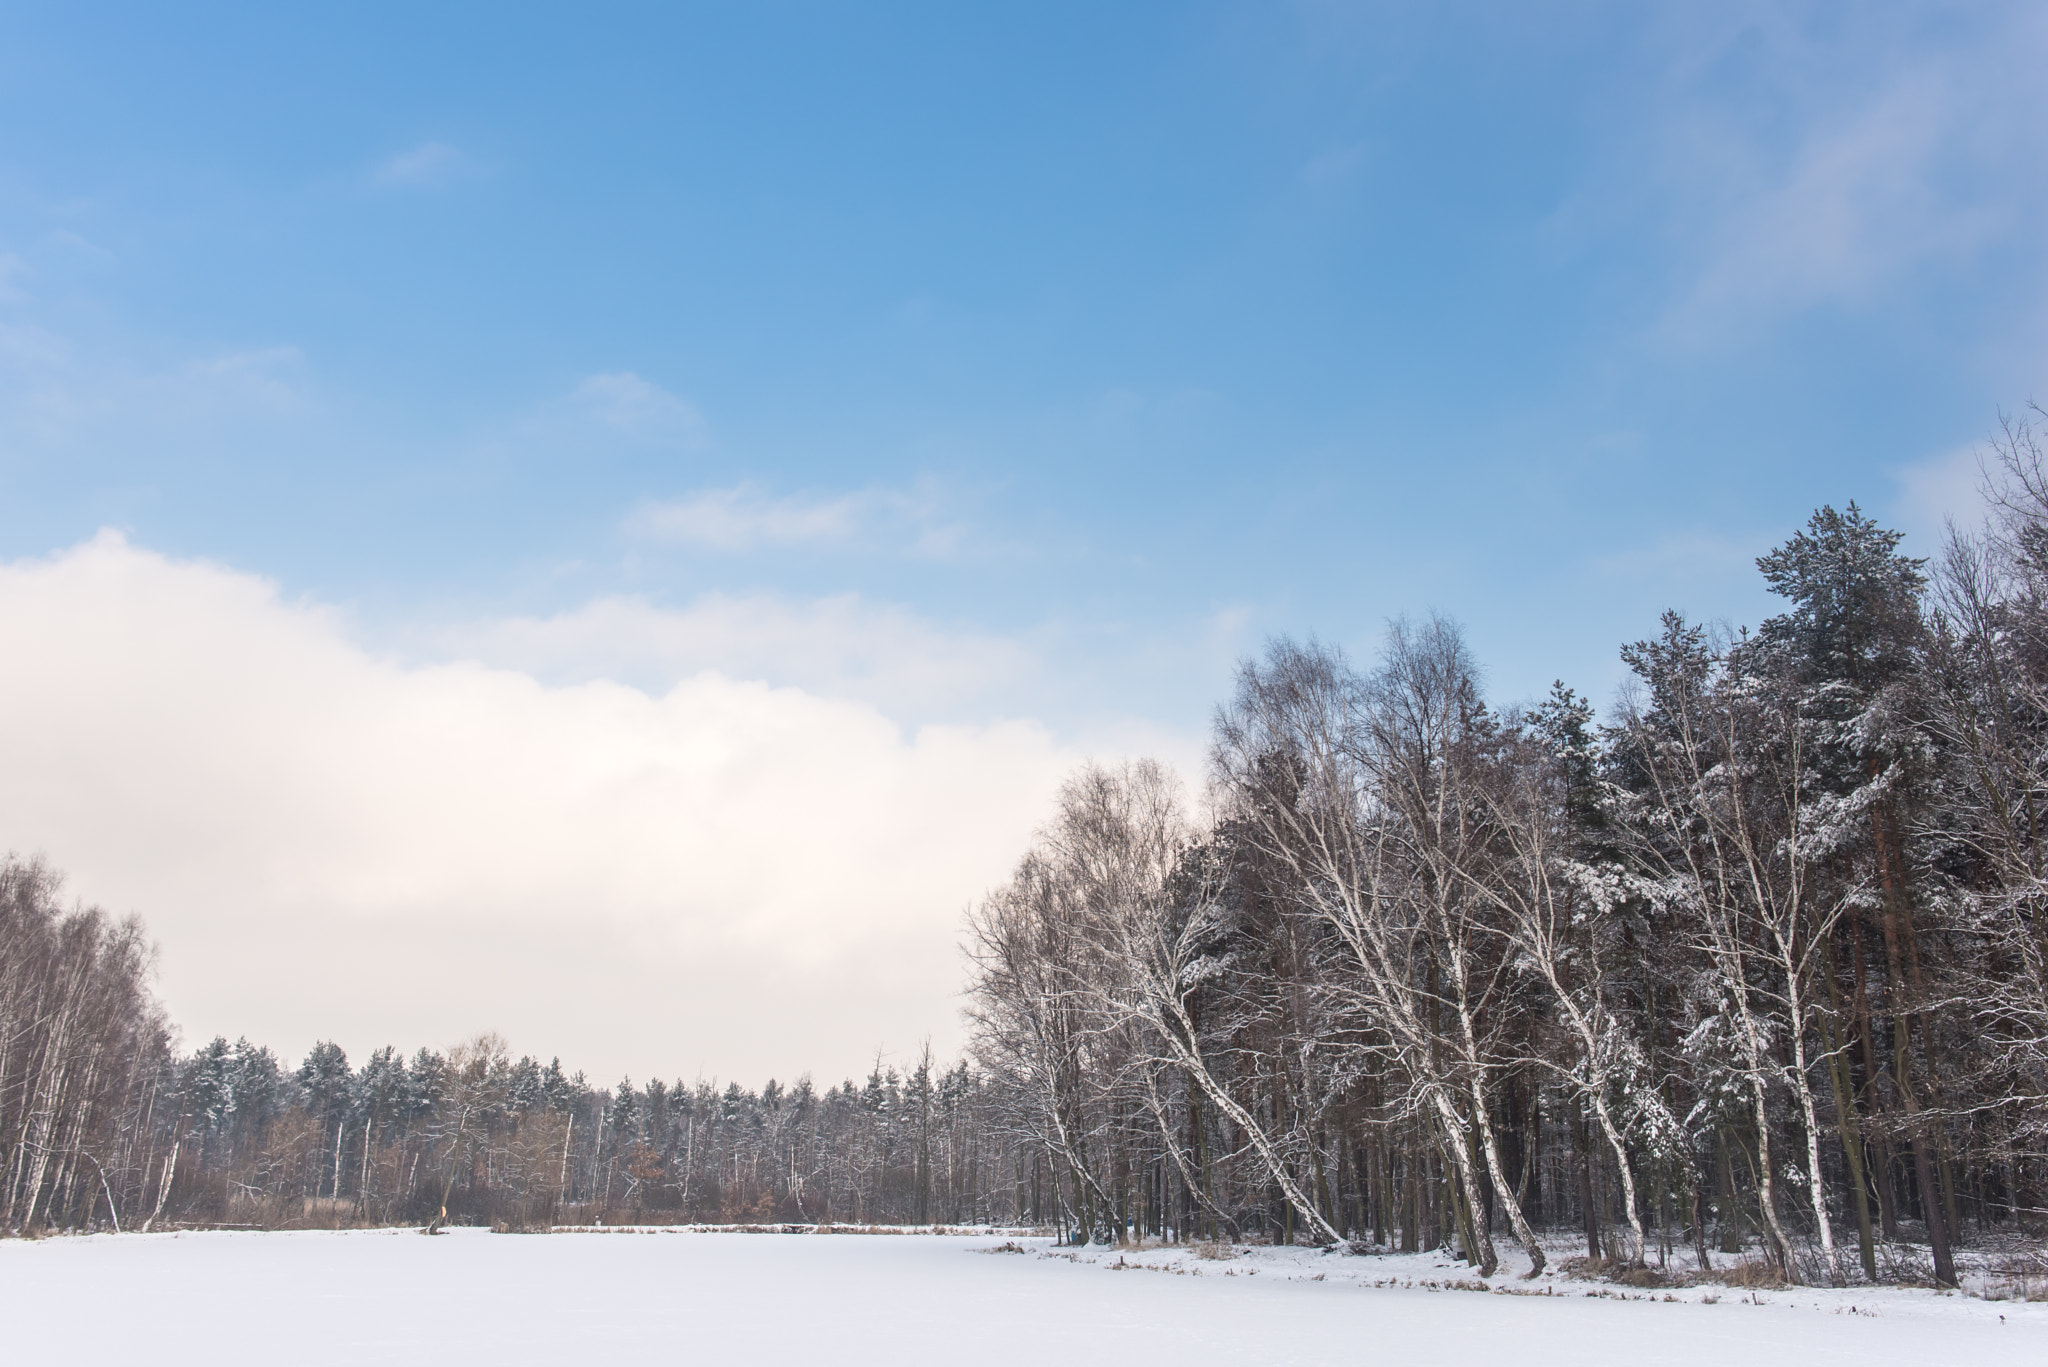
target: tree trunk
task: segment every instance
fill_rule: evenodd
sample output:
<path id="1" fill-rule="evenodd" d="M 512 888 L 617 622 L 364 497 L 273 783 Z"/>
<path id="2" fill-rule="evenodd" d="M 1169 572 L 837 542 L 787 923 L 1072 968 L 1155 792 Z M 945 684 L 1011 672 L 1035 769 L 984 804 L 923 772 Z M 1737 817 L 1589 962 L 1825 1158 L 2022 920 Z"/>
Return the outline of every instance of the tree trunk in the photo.
<path id="1" fill-rule="evenodd" d="M 1866 1280 L 1875 1282 L 1877 1274 L 1868 1187 L 1862 1141 L 1846 1041 L 1839 1037 L 1836 1026 L 1842 1015 L 1835 946 L 1830 933 L 1823 955 L 1830 998 L 1830 1013 L 1823 1017 L 1824 1043 L 1828 1051 L 1829 1072 L 1837 1113 L 1838 1130 L 1849 1174 L 1853 1206 L 1857 1220 L 1860 1261 Z"/>

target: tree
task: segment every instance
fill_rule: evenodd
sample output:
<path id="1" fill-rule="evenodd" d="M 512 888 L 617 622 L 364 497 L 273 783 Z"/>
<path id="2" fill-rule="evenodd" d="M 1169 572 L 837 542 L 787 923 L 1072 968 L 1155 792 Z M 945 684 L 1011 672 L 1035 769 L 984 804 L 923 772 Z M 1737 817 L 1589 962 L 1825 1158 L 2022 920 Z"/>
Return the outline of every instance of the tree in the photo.
<path id="1" fill-rule="evenodd" d="M 1814 836 L 1826 847 L 1862 864 L 1876 893 L 1892 1028 L 1889 1089 L 1872 1089 L 1902 1113 L 1892 1125 L 1909 1139 L 1939 1285 L 1956 1284 L 1938 1153 L 1940 1134 L 1930 1016 L 1935 1007 L 1923 971 L 1917 907 L 1923 899 L 1909 845 L 1928 764 L 1921 605 L 1926 561 L 1899 554 L 1902 534 L 1877 526 L 1851 502 L 1844 513 L 1824 506 L 1795 537 L 1757 562 L 1772 590 L 1792 603 L 1790 611 L 1765 623 L 1760 633 L 1764 654 L 1776 656 L 1799 711 L 1817 722 L 1811 761 L 1822 791 L 1814 805 Z M 1845 1131 L 1855 1123 L 1853 1102 L 1845 1108 Z M 1844 906 L 1857 909 L 1863 899 L 1850 897 Z"/>
<path id="2" fill-rule="evenodd" d="M 435 1109 L 434 1137 L 441 1142 L 444 1179 L 437 1210 L 422 1233 L 436 1235 L 447 1221 L 449 1199 L 459 1175 L 475 1161 L 494 1111 L 504 1106 L 508 1092 L 509 1050 L 503 1038 L 493 1032 L 483 1032 L 455 1046 L 448 1054 L 445 1081 Z"/>
<path id="3" fill-rule="evenodd" d="M 1263 668 L 1245 667 L 1233 707 L 1218 720 L 1218 775 L 1244 798 L 1246 812 L 1269 852 L 1291 870 L 1301 901 L 1326 927 L 1341 965 L 1324 979 L 1405 1094 L 1403 1110 L 1425 1114 L 1438 1125 L 1445 1157 L 1456 1173 L 1461 1226 L 1482 1275 L 1491 1275 L 1498 1262 L 1486 1223 L 1486 1181 L 1538 1273 L 1544 1254 L 1502 1168 L 1491 1097 L 1505 958 L 1482 924 L 1487 908 L 1473 897 L 1465 869 L 1484 858 L 1486 835 L 1473 822 L 1480 759 L 1495 737 L 1493 718 L 1479 698 L 1475 671 L 1457 628 L 1440 618 L 1419 627 L 1395 623 L 1380 670 L 1361 678 L 1334 652 L 1279 643 Z"/>

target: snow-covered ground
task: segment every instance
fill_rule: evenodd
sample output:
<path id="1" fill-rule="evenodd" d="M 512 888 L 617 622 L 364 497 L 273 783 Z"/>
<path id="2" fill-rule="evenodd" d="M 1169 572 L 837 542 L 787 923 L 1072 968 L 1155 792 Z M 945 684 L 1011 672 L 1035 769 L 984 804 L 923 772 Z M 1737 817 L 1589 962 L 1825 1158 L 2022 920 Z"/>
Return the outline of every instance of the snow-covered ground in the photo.
<path id="1" fill-rule="evenodd" d="M 698 1363 L 1032 1364 L 1072 1362 L 1571 1364 L 1879 1364 L 2048 1363 L 2048 1305 L 1902 1291 L 1728 1290 L 1639 1291 L 1554 1278 L 1532 1285 L 1499 1275 L 1485 1292 L 1466 1269 L 1434 1255 L 1345 1257 L 1297 1249 L 1124 1251 L 1055 1249 L 1043 1238 L 628 1232 L 517 1236 L 462 1230 L 428 1240 L 411 1231 L 164 1234 L 0 1241 L 0 1306 L 7 1362 L 233 1364 L 562 1364 L 596 1359 Z"/>

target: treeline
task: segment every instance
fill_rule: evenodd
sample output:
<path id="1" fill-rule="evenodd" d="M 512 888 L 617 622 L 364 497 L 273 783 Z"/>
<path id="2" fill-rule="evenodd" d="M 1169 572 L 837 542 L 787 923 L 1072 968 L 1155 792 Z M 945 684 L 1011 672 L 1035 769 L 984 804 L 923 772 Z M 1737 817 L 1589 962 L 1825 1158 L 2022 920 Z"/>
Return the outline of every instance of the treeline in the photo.
<path id="1" fill-rule="evenodd" d="M 184 1153 L 165 1206 L 177 1219 L 271 1227 L 453 1222 L 519 1230 L 562 1224 L 653 1222 L 985 1223 L 1013 1218 L 1011 1152 L 987 1150 L 981 1090 L 965 1066 L 940 1069 L 927 1053 L 905 1074 L 878 1064 L 867 1079 L 817 1090 L 807 1077 L 785 1087 L 623 1081 L 608 1090 L 530 1057 L 512 1058 L 499 1037 L 486 1033 L 443 1054 L 422 1048 L 409 1059 L 386 1047 L 354 1069 L 335 1044 L 317 1045 L 295 1071 L 285 1072 L 267 1049 L 219 1040 L 170 1066 L 178 1119 L 157 1144 Z"/>
<path id="2" fill-rule="evenodd" d="M 1207 816 L 1197 821 L 1170 776 L 1148 763 L 1081 772 L 1010 883 L 971 914 L 975 1049 L 1004 1123 L 1053 1159 L 1073 1221 L 1098 1238 L 1175 1231 L 1461 1251 L 1490 1275 L 1499 1230 L 1543 1266 L 1541 1230 L 1572 1231 L 1593 1259 L 1697 1264 L 1752 1250 L 1788 1279 L 1923 1277 L 1955 1285 L 1957 1244 L 2040 1232 L 2048 1184 L 2048 473 L 2031 429 L 2012 426 L 1990 492 L 1998 512 L 1983 535 L 1954 537 L 1932 569 L 1856 508 L 1826 510 L 1757 565 L 1786 610 L 1753 633 L 1718 630 L 1671 615 L 1621 654 L 1634 678 L 1605 722 L 1563 685 L 1533 708 L 1489 707 L 1466 644 L 1450 622 L 1397 623 L 1370 668 L 1321 645 L 1281 642 L 1244 668 L 1215 725 Z"/>
<path id="3" fill-rule="evenodd" d="M 985 1089 L 966 1065 L 938 1068 L 928 1052 L 906 1073 L 878 1064 L 868 1078 L 817 1090 L 806 1077 L 787 1087 L 623 1081 L 609 1090 L 529 1057 L 512 1058 L 500 1038 L 486 1033 L 445 1052 L 379 1049 L 355 1068 L 336 1044 L 317 1044 L 294 1070 L 265 1048 L 218 1038 L 186 1057 L 175 1054 L 145 985 L 139 927 L 110 927 L 98 911 L 57 912 L 54 877 L 39 865 L 10 860 L 0 866 L 7 891 L 29 890 L 40 926 L 98 958 L 20 962 L 6 940 L 6 983 L 41 981 L 40 998 L 6 997 L 11 1038 L 38 1041 L 10 1051 L 1 1102 L 8 1167 L 5 1231 L 186 1226 L 288 1228 L 457 1223 L 526 1231 L 561 1224 L 653 1222 L 923 1224 L 1007 1223 L 1032 1216 L 1029 1194 L 1051 1171 L 1014 1143 L 994 1142 Z M 76 980 L 88 983 L 70 1020 L 53 994 Z"/>

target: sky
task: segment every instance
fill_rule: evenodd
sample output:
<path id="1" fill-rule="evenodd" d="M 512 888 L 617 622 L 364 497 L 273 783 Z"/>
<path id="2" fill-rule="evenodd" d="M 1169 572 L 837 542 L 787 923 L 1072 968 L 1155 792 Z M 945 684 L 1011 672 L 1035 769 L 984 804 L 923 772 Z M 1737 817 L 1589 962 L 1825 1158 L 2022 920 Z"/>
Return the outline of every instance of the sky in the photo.
<path id="1" fill-rule="evenodd" d="M 2048 345 L 2048 12 L 2022 4 L 824 4 L 189 6 L 0 4 L 0 850 L 48 858 L 79 899 L 145 918 L 161 946 L 160 989 L 188 1044 L 245 1034 L 294 1058 L 313 1043 L 443 1045 L 484 1027 L 599 1078 L 835 1079 L 960 1044 L 960 915 L 1007 874 L 1075 764 L 1154 753 L 1200 789 L 1207 723 L 1237 664 L 1277 635 L 1318 636 L 1367 661 L 1391 617 L 1437 611 L 1461 621 L 1502 704 L 1566 683 L 1604 703 L 1661 610 L 1750 624 L 1773 611 L 1752 563 L 1822 504 L 1854 500 L 1930 554 L 1948 517 L 1970 521 L 1985 442 L 2038 396 Z"/>

